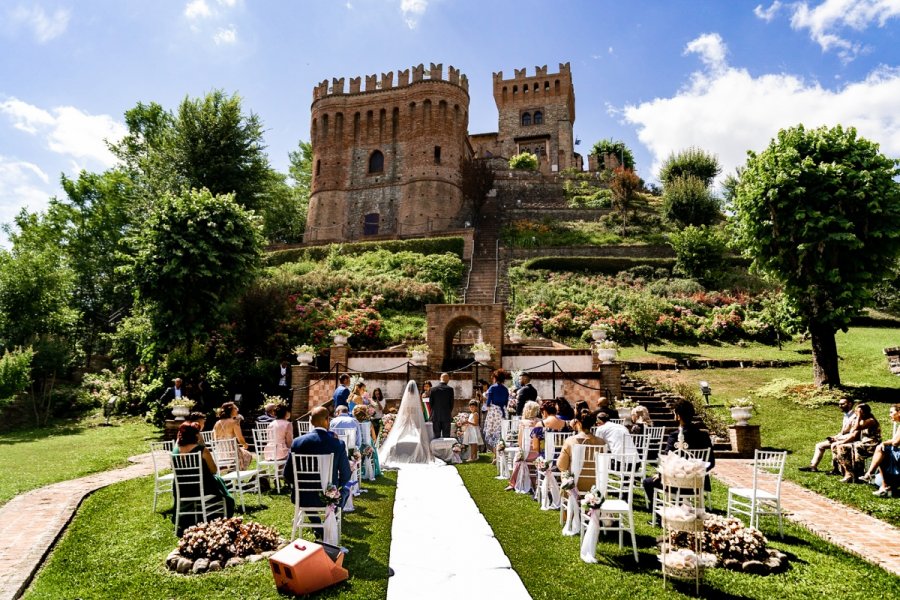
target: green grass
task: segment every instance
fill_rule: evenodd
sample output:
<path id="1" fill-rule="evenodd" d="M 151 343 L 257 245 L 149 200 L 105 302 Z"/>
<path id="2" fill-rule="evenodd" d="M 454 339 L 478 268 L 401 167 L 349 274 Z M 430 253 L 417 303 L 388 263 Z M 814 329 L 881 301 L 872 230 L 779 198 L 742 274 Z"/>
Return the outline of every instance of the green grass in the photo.
<path id="1" fill-rule="evenodd" d="M 0 505 L 4 504 L 17 495 L 45 485 L 111 469 L 126 465 L 128 456 L 149 452 L 148 440 L 159 439 L 152 426 L 140 420 L 114 421 L 114 426 L 109 427 L 101 426 L 103 419 L 96 417 L 89 417 L 78 421 L 54 424 L 47 427 L 26 429 L 0 434 Z"/>
<path id="2" fill-rule="evenodd" d="M 792 341 L 783 345 L 783 349 L 759 343 L 749 342 L 741 345 L 727 344 L 683 344 L 675 343 L 657 344 L 651 343 L 646 350 L 639 344 L 619 348 L 619 360 L 625 360 L 643 362 L 673 363 L 684 360 L 723 359 L 750 360 L 779 360 L 793 363 L 800 361 L 811 363 L 811 356 L 803 351 L 808 350 L 809 344 L 797 341 Z"/>
<path id="3" fill-rule="evenodd" d="M 664 591 L 655 540 L 662 530 L 648 525 L 649 514 L 638 509 L 635 516 L 640 561 L 635 566 L 628 543 L 622 551 L 617 544 L 602 540 L 597 549 L 598 564 L 584 564 L 579 557 L 580 538 L 563 538 L 556 511 L 541 512 L 538 505 L 527 496 L 503 491 L 504 482 L 495 480 L 496 469 L 484 462 L 458 466 L 459 471 L 469 491 L 532 597 L 537 600 L 546 599 L 593 597 L 630 599 L 681 598 L 693 597 L 694 584 L 676 583 Z M 708 570 L 700 591 L 700 597 L 717 598 L 791 598 L 836 597 L 846 599 L 900 596 L 900 580 L 883 570 L 846 553 L 799 527 L 785 523 L 785 541 L 778 540 L 776 528 L 772 522 L 763 521 L 763 532 L 771 535 L 770 545 L 791 556 L 791 566 L 785 573 L 763 577 L 716 569 Z M 712 505 L 720 507 L 725 506 L 725 487 L 715 484 Z"/>
<path id="4" fill-rule="evenodd" d="M 784 477 L 827 497 L 854 507 L 896 526 L 900 526 L 900 503 L 895 499 L 876 498 L 870 494 L 876 488 L 866 485 L 841 483 L 838 478 L 818 473 L 801 473 L 796 468 L 809 464 L 815 444 L 840 430 L 841 414 L 835 405 L 809 408 L 788 400 L 757 396 L 755 413 L 750 422 L 760 425 L 763 447 L 789 451 Z M 867 400 L 881 423 L 884 435 L 890 435 L 889 406 L 900 399 L 900 378 L 889 373 L 881 348 L 897 345 L 900 340 L 900 328 L 864 328 L 860 327 L 837 335 L 841 380 L 848 386 L 846 392 L 853 397 Z M 725 401 L 733 398 L 751 396 L 755 390 L 777 379 L 791 379 L 799 383 L 812 383 L 812 370 L 811 365 L 776 369 L 714 369 L 671 371 L 641 371 L 640 376 L 668 383 L 685 382 L 696 385 L 699 380 L 708 380 L 713 392 L 710 401 L 726 417 Z M 828 455 L 819 468 L 827 471 L 830 467 Z M 779 356 L 778 350 L 772 350 L 770 357 Z"/>
<path id="5" fill-rule="evenodd" d="M 151 512 L 152 478 L 141 478 L 105 488 L 86 499 L 61 541 L 25 595 L 29 599 L 79 598 L 83 599 L 118 598 L 164 599 L 255 598 L 284 598 L 276 591 L 267 560 L 196 577 L 173 574 L 162 563 L 177 542 L 170 518 L 171 501 L 164 500 L 156 513 Z M 367 482 L 368 493 L 356 499 L 356 511 L 344 517 L 341 543 L 351 550 L 343 563 L 350 573 L 349 580 L 318 593 L 313 597 L 373 600 L 386 597 L 388 565 L 396 474 L 389 473 L 374 482 Z M 260 507 L 255 498 L 248 501 L 248 518 L 276 528 L 287 540 L 294 508 L 287 495 L 265 495 Z"/>

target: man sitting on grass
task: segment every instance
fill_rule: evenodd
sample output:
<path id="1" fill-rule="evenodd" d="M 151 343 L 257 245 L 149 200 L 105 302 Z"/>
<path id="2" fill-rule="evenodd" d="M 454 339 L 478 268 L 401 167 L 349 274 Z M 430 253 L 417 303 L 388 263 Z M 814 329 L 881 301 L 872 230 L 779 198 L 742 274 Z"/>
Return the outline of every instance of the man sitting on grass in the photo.
<path id="1" fill-rule="evenodd" d="M 835 451 L 835 447 L 840 444 L 844 443 L 851 437 L 852 433 L 856 426 L 857 418 L 853 403 L 848 398 L 841 398 L 837 404 L 844 414 L 840 433 L 834 436 L 830 436 L 816 445 L 812 461 L 809 466 L 798 467 L 800 471 L 809 472 L 818 472 L 818 465 L 822 459 L 826 450 L 831 450 L 832 456 L 832 470 L 827 474 L 832 475 L 840 475 L 841 473 L 836 462 Z"/>

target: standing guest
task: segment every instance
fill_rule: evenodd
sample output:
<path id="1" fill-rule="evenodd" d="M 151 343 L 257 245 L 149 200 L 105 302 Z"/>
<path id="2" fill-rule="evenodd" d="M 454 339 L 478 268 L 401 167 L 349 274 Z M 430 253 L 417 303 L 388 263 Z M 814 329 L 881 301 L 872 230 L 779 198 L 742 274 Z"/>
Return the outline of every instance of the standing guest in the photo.
<path id="1" fill-rule="evenodd" d="M 242 433 L 240 423 L 242 419 L 238 413 L 238 409 L 235 403 L 230 401 L 224 403 L 219 410 L 219 419 L 216 423 L 213 429 L 215 441 L 231 439 L 236 439 L 238 444 L 238 466 L 239 470 L 244 470 L 249 466 L 252 461 L 252 454 L 247 450 L 248 446 Z"/>
<path id="2" fill-rule="evenodd" d="M 278 395 L 284 400 L 289 402 L 290 399 L 291 372 L 289 362 L 286 360 L 282 360 L 277 373 L 277 387 Z"/>
<path id="3" fill-rule="evenodd" d="M 350 394 L 350 390 L 348 386 L 351 378 L 346 373 L 339 376 L 339 384 L 335 390 L 332 397 L 333 405 L 333 410 L 336 410 L 340 406 L 348 406 L 348 401 Z"/>
<path id="4" fill-rule="evenodd" d="M 451 414 L 453 409 L 455 397 L 454 391 L 452 387 L 448 385 L 450 378 L 449 373 L 442 373 L 438 385 L 432 388 L 430 394 L 430 403 L 433 432 L 435 438 L 447 438 L 451 437 Z"/>
<path id="5" fill-rule="evenodd" d="M 520 374 L 520 386 L 516 392 L 516 413 L 520 416 L 523 412 L 526 402 L 537 400 L 537 391 L 531 383 L 529 372 Z"/>
<path id="6" fill-rule="evenodd" d="M 185 387 L 183 385 L 183 379 L 177 377 L 172 380 L 173 386 L 168 387 L 161 398 L 161 402 L 166 403 L 173 401 L 171 400 L 179 399 L 183 397 L 188 397 Z"/>
<path id="7" fill-rule="evenodd" d="M 828 474 L 839 475 L 840 471 L 837 461 L 836 452 L 836 446 L 846 442 L 851 436 L 857 422 L 857 415 L 852 402 L 847 398 L 841 398 L 838 402 L 838 406 L 843 414 L 841 431 L 838 434 L 828 437 L 824 440 L 816 444 L 812 460 L 809 466 L 802 466 L 797 470 L 808 472 L 818 472 L 818 466 L 824 455 L 825 451 L 831 451 L 832 457 L 832 471 Z"/>
<path id="8" fill-rule="evenodd" d="M 585 411 L 576 416 L 570 423 L 573 427 L 576 433 L 566 438 L 557 461 L 557 465 L 560 471 L 569 471 L 571 467 L 573 449 L 574 445 L 590 445 L 604 447 L 606 444 L 604 440 L 594 435 L 592 431 L 597 422 L 598 411 L 590 412 Z M 582 492 L 587 492 L 595 483 L 595 469 L 593 465 L 584 467 L 577 482 L 577 489 Z"/>
<path id="9" fill-rule="evenodd" d="M 386 401 L 381 388 L 375 388 L 372 393 L 371 400 L 371 405 L 375 411 L 371 418 L 371 421 L 375 429 L 376 434 L 380 433 L 382 420 L 386 406 Z"/>
<path id="10" fill-rule="evenodd" d="M 293 428 L 290 419 L 290 412 L 288 408 L 285 404 L 279 404 L 274 409 L 274 418 L 269 424 L 267 428 L 268 436 L 268 442 L 264 450 L 264 455 L 267 460 L 282 460 L 287 457 L 292 441 L 292 436 Z"/>
<path id="11" fill-rule="evenodd" d="M 487 446 L 492 448 L 496 447 L 501 435 L 501 421 L 506 417 L 506 407 L 509 401 L 509 390 L 504 384 L 509 374 L 502 369 L 498 369 L 491 374 L 492 383 L 485 394 L 485 401 L 488 407 L 485 417 L 484 434 L 484 441 Z"/>
<path id="12" fill-rule="evenodd" d="M 881 433 L 880 424 L 874 416 L 870 406 L 864 403 L 856 405 L 857 423 L 849 438 L 836 446 L 836 453 L 838 464 L 843 476 L 842 482 L 849 483 L 855 482 L 857 478 L 863 474 L 865 463 L 865 459 L 873 455 L 881 440 Z"/>
<path id="13" fill-rule="evenodd" d="M 519 425 L 517 444 L 521 450 L 520 457 L 514 465 L 506 491 L 514 491 L 516 482 L 519 478 L 521 469 L 527 469 L 541 453 L 543 449 L 543 428 L 539 426 L 541 422 L 540 416 L 542 407 L 535 401 L 530 401 L 524 406 Z M 527 428 L 532 428 L 529 437 L 524 436 Z"/>
<path id="14" fill-rule="evenodd" d="M 473 462 L 478 460 L 478 448 L 483 442 L 479 426 L 479 420 L 480 418 L 478 401 L 473 399 L 468 404 L 469 414 L 463 435 L 462 443 L 469 446 L 469 462 Z"/>
<path id="15" fill-rule="evenodd" d="M 575 411 L 569 402 L 563 397 L 558 397 L 554 400 L 557 410 L 557 416 L 563 420 L 568 421 L 576 417 Z"/>
<path id="16" fill-rule="evenodd" d="M 212 495 L 225 501 L 225 516 L 229 517 L 234 514 L 235 503 L 229 494 L 226 483 L 217 475 L 218 468 L 210 452 L 202 443 L 202 438 L 195 422 L 186 422 L 179 426 L 175 445 L 173 449 L 173 455 L 183 455 L 191 453 L 201 453 L 201 459 L 204 493 Z M 188 514 L 188 518 L 193 517 L 194 522 L 189 522 L 183 518 L 176 524 L 178 536 L 188 526 L 195 524 L 197 516 Z M 194 497 L 199 496 L 199 483 L 195 491 L 188 490 L 187 497 Z M 177 506 L 178 484 L 173 486 L 175 506 Z M 173 520 L 176 514 L 173 510 Z"/>
<path id="17" fill-rule="evenodd" d="M 371 455 L 374 477 L 379 477 L 381 474 L 380 463 L 378 453 L 375 447 L 376 433 L 373 425 L 370 419 L 367 407 L 360 405 L 353 410 L 353 417 L 358 421 L 360 432 L 368 430 L 370 435 L 369 439 L 371 443 L 367 444 L 360 438 L 358 445 L 362 453 L 367 453 L 367 448 L 371 447 Z"/>
<path id="18" fill-rule="evenodd" d="M 860 480 L 868 482 L 876 470 L 880 471 L 882 478 L 882 486 L 872 494 L 881 497 L 892 495 L 900 482 L 900 427 L 898 427 L 895 434 L 890 441 L 877 445 L 870 467 Z M 893 404 L 889 410 L 890 420 L 894 425 L 900 423 L 900 404 Z"/>
<path id="19" fill-rule="evenodd" d="M 302 492 L 297 499 L 297 490 L 293 488 L 294 467 L 292 455 L 313 455 L 330 454 L 334 456 L 330 483 L 334 485 L 340 490 L 342 498 L 341 508 L 349 496 L 349 490 L 347 486 L 351 478 L 351 468 L 349 463 L 347 450 L 343 442 L 329 433 L 329 421 L 327 409 L 321 406 L 313 409 L 310 413 L 310 420 L 313 430 L 293 440 L 284 472 L 285 480 L 292 489 L 292 500 L 301 506 L 308 507 L 324 507 L 324 503 L 318 492 Z M 317 539 L 322 539 L 322 528 L 315 528 L 315 535 Z M 319 522 L 318 516 L 310 516 L 310 521 Z"/>
<path id="20" fill-rule="evenodd" d="M 610 419 L 620 419 L 619 414 L 617 410 L 611 407 L 611 404 L 608 398 L 601 396 L 598 400 L 598 410 L 603 413 L 606 413 Z"/>
<path id="21" fill-rule="evenodd" d="M 264 413 L 256 418 L 256 423 L 268 424 L 274 421 L 276 417 L 275 416 L 276 403 L 272 402 L 268 402 L 264 407 Z"/>
<path id="22" fill-rule="evenodd" d="M 366 386 L 364 382 L 361 381 L 357 382 L 348 398 L 348 410 L 351 414 L 356 406 L 363 404 L 364 396 L 366 392 Z"/>

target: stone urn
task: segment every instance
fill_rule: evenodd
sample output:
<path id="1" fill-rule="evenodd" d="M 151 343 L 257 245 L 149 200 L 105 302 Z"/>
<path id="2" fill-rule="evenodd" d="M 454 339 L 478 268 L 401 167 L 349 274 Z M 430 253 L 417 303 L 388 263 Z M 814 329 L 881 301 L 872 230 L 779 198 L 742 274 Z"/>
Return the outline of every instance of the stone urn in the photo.
<path id="1" fill-rule="evenodd" d="M 176 420 L 184 420 L 190 413 L 191 409 L 186 406 L 177 406 L 172 407 L 172 413 Z"/>
<path id="2" fill-rule="evenodd" d="M 417 366 L 422 366 L 427 364 L 428 357 L 428 353 L 424 351 L 412 351 L 411 353 L 410 362 Z"/>
<path id="3" fill-rule="evenodd" d="M 633 422 L 631 420 L 632 410 L 630 407 L 617 407 L 619 418 L 629 423 Z"/>
<path id="4" fill-rule="evenodd" d="M 298 362 L 302 365 L 309 366 L 312 362 L 314 358 L 313 354 L 310 352 L 299 353 L 296 357 Z"/>
<path id="5" fill-rule="evenodd" d="M 731 415 L 737 426 L 748 426 L 748 422 L 752 415 L 752 406 L 734 406 L 730 408 Z"/>
<path id="6" fill-rule="evenodd" d="M 348 340 L 348 336 L 340 334 L 335 334 L 333 337 L 333 341 L 336 346 L 345 346 Z"/>
<path id="7" fill-rule="evenodd" d="M 601 347 L 597 349 L 597 356 L 601 363 L 606 364 L 611 364 L 615 359 L 617 355 L 617 349 L 613 347 L 614 348 L 607 348 Z"/>
<path id="8" fill-rule="evenodd" d="M 490 361 L 491 357 L 491 353 L 488 351 L 476 351 L 472 354 L 474 354 L 474 360 L 481 363 L 486 363 Z"/>
<path id="9" fill-rule="evenodd" d="M 606 329 L 600 328 L 591 329 L 591 336 L 594 341 L 601 341 L 606 339 L 607 334 Z"/>
<path id="10" fill-rule="evenodd" d="M 517 344 L 521 342 L 522 340 L 522 336 L 520 332 L 516 331 L 511 331 L 509 334 L 509 338 L 510 342 Z"/>

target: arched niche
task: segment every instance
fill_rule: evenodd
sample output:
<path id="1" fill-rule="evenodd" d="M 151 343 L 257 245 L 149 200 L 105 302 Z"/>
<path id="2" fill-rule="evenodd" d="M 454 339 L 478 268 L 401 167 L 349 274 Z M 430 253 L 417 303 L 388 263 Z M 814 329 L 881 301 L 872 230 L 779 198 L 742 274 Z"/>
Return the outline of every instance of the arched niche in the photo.
<path id="1" fill-rule="evenodd" d="M 482 341 L 489 343 L 496 349 L 491 358 L 491 366 L 498 368 L 501 364 L 505 313 L 503 304 L 443 304 L 441 305 L 427 305 L 426 310 L 428 326 L 427 339 L 430 347 L 429 364 L 433 369 L 440 370 L 457 368 L 471 362 L 471 357 L 462 358 L 468 347 L 477 340 L 479 332 Z"/>

